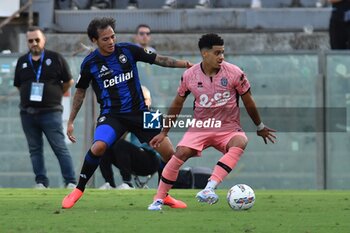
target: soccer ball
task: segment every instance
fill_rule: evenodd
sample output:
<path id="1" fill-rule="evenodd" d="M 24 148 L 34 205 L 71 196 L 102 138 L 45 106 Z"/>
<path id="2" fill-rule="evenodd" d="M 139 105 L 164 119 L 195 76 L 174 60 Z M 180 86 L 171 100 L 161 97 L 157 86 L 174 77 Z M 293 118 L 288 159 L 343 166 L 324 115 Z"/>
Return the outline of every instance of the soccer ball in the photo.
<path id="1" fill-rule="evenodd" d="M 254 192 L 252 188 L 245 184 L 237 184 L 230 189 L 227 194 L 227 201 L 230 207 L 234 210 L 246 210 L 251 208 L 254 204 L 255 200 L 255 196 Z"/>

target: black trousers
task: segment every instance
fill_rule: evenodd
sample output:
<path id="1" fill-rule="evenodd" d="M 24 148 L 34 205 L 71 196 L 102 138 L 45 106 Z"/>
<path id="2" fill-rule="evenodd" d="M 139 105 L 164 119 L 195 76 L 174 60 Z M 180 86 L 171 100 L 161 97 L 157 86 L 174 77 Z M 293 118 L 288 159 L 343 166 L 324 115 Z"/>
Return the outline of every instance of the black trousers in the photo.
<path id="1" fill-rule="evenodd" d="M 120 171 L 123 181 L 131 182 L 132 175 L 141 176 L 146 176 L 151 175 L 158 171 L 160 162 L 160 158 L 153 151 L 140 148 L 129 142 L 122 139 L 114 144 L 105 154 L 102 158 L 100 164 L 100 169 L 103 176 L 106 182 L 110 182 L 111 186 L 115 187 L 114 174 L 113 175 L 112 165 L 116 166 Z"/>

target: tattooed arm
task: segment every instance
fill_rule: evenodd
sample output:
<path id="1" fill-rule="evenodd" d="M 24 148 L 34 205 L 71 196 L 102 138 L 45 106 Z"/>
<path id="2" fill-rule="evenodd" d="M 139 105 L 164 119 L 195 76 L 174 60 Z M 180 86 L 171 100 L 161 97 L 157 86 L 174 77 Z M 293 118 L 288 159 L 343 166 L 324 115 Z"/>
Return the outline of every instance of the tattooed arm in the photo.
<path id="1" fill-rule="evenodd" d="M 190 68 L 193 64 L 186 60 L 177 60 L 173 58 L 165 56 L 164 56 L 157 54 L 154 63 L 160 66 L 166 67 L 181 68 Z"/>
<path id="2" fill-rule="evenodd" d="M 73 104 L 70 115 L 67 125 L 67 135 L 70 140 L 74 143 L 76 142 L 76 140 L 75 136 L 73 136 L 74 127 L 73 123 L 82 105 L 84 98 L 85 98 L 86 90 L 81 88 L 77 88 L 73 99 Z"/>

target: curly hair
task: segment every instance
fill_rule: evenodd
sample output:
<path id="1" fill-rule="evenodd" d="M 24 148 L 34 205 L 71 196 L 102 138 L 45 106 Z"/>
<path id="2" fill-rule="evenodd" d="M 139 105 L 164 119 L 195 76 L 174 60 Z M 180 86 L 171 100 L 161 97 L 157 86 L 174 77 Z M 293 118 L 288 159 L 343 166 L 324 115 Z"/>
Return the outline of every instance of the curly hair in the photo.
<path id="1" fill-rule="evenodd" d="M 88 36 L 91 41 L 93 40 L 93 38 L 97 40 L 98 38 L 98 30 L 101 29 L 106 29 L 109 25 L 114 31 L 115 29 L 116 21 L 114 18 L 110 17 L 106 17 L 98 18 L 99 17 L 95 18 L 90 22 L 88 26 L 87 31 Z"/>
<path id="2" fill-rule="evenodd" d="M 222 46 L 224 45 L 224 41 L 219 35 L 212 33 L 208 34 L 206 34 L 201 37 L 198 42 L 198 46 L 200 50 L 205 49 L 210 49 L 214 46 Z"/>

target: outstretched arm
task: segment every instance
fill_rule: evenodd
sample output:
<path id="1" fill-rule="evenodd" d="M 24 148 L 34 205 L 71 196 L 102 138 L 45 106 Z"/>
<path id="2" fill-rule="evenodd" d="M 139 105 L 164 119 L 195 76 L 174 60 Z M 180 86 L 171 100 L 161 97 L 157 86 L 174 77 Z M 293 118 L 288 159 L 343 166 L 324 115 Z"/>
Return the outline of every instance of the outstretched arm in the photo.
<path id="1" fill-rule="evenodd" d="M 173 58 L 165 56 L 164 56 L 157 54 L 155 59 L 154 63 L 160 66 L 166 67 L 181 68 L 190 68 L 193 64 L 186 60 L 177 60 Z"/>
<path id="2" fill-rule="evenodd" d="M 257 135 L 262 137 L 266 145 L 267 143 L 267 139 L 273 143 L 275 143 L 276 136 L 272 133 L 277 131 L 274 130 L 269 128 L 262 123 L 261 119 L 254 100 L 252 96 L 250 91 L 248 91 L 248 92 L 241 96 L 242 100 L 249 115 L 252 120 L 257 127 Z"/>
<path id="3" fill-rule="evenodd" d="M 67 125 L 67 135 L 70 140 L 74 143 L 76 142 L 76 140 L 75 136 L 73 136 L 74 127 L 73 123 L 82 105 L 84 98 L 85 98 L 86 90 L 81 88 L 77 88 L 73 99 L 73 104 L 69 118 Z"/>
<path id="4" fill-rule="evenodd" d="M 186 97 L 182 97 L 178 95 L 177 95 L 172 102 L 168 111 L 167 116 L 164 121 L 167 122 L 174 122 L 177 118 L 177 116 L 181 111 L 183 107 L 183 105 L 186 99 Z M 167 135 L 171 128 L 172 127 L 163 127 L 163 128 L 160 134 L 156 135 L 150 142 L 150 146 L 154 147 L 158 147 L 161 145 L 160 144 Z M 167 125 L 169 125 L 171 126 L 172 124 L 167 123 Z"/>

